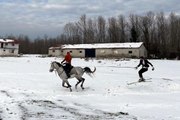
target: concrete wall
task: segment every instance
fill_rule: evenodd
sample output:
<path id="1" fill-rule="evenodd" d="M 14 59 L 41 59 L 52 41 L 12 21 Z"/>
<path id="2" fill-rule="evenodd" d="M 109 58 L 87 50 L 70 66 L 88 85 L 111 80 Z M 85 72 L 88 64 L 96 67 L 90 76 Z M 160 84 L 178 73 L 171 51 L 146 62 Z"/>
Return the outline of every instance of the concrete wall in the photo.
<path id="1" fill-rule="evenodd" d="M 96 49 L 96 56 L 99 57 L 136 57 L 134 56 L 138 57 L 139 53 L 139 50 L 137 49 Z"/>
<path id="2" fill-rule="evenodd" d="M 63 49 L 62 54 L 62 56 L 64 56 L 68 53 L 66 52 L 70 52 L 70 53 L 72 57 L 83 58 L 85 57 L 85 50 L 83 49 Z"/>
<path id="3" fill-rule="evenodd" d="M 143 44 L 139 49 L 139 57 L 142 56 L 147 57 L 147 51 L 145 47 L 144 46 Z"/>
<path id="4" fill-rule="evenodd" d="M 125 49 L 106 49 L 106 48 L 104 49 L 100 48 L 102 49 L 97 49 L 95 50 L 96 54 L 96 57 L 134 57 L 147 56 L 147 52 L 144 46 L 142 46 L 139 48 L 134 49 L 136 48 L 129 49 L 131 48 Z M 85 56 L 85 50 L 83 49 L 64 49 L 62 53 L 63 56 L 66 55 L 67 52 L 70 52 L 72 56 L 73 57 L 77 57 L 84 58 Z"/>
<path id="5" fill-rule="evenodd" d="M 116 49 L 96 49 L 96 57 L 138 57 L 142 56 L 146 57 L 147 55 L 147 51 L 145 47 L 144 46 L 143 44 L 140 48 L 126 48 L 120 49 L 122 48 Z"/>
<path id="6" fill-rule="evenodd" d="M 48 51 L 48 55 L 51 56 L 58 57 L 56 56 L 61 56 L 62 54 L 60 49 L 56 49 L 56 50 L 49 49 Z"/>
<path id="7" fill-rule="evenodd" d="M 3 48 L 18 49 L 19 48 L 19 44 L 9 43 L 0 43 L 3 44 Z"/>
<path id="8" fill-rule="evenodd" d="M 139 58 L 141 56 L 145 56 L 146 58 L 147 54 L 147 51 L 145 47 L 143 46 L 145 45 L 141 45 L 140 48 L 110 48 L 112 49 L 106 48 L 97 48 L 95 49 L 95 53 L 96 57 L 105 57 L 103 58 L 112 57 L 117 57 L 115 58 L 122 57 L 137 57 Z M 77 48 L 79 49 L 72 48 L 74 49 L 70 48 L 68 49 L 67 47 L 66 49 L 60 50 L 59 49 L 60 53 L 57 52 L 56 55 L 59 56 L 65 56 L 67 52 L 70 52 L 72 56 L 73 57 L 84 58 L 85 56 L 85 49 Z"/>
<path id="9" fill-rule="evenodd" d="M 18 53 L 18 49 L 0 49 L 0 56 L 18 56 L 19 54 Z"/>
<path id="10" fill-rule="evenodd" d="M 7 43 L 0 43 L 1 47 L 0 48 L 0 56 L 18 56 L 19 54 L 19 44 Z"/>

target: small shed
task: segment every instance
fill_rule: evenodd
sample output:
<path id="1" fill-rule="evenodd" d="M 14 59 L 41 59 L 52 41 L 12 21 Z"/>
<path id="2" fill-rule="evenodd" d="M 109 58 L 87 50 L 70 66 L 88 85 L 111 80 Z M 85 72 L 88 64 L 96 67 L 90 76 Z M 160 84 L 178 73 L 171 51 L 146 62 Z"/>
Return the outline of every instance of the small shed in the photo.
<path id="1" fill-rule="evenodd" d="M 73 57 L 87 58 L 88 57 L 104 58 L 108 58 L 112 57 L 114 58 L 131 57 L 138 57 L 142 56 L 146 57 L 147 55 L 147 51 L 144 45 L 143 46 L 143 42 L 134 42 L 129 43 L 104 43 L 98 44 L 100 43 L 94 44 L 70 44 L 62 45 L 61 48 L 61 53 L 63 56 L 68 52 L 70 52 Z"/>
<path id="2" fill-rule="evenodd" d="M 18 54 L 19 50 L 19 44 L 16 40 L 8 39 L 0 39 L 0 56 L 16 56 L 20 55 Z"/>
<path id="3" fill-rule="evenodd" d="M 54 57 L 61 56 L 62 55 L 61 48 L 62 47 L 50 47 L 48 51 L 48 56 L 53 56 Z"/>

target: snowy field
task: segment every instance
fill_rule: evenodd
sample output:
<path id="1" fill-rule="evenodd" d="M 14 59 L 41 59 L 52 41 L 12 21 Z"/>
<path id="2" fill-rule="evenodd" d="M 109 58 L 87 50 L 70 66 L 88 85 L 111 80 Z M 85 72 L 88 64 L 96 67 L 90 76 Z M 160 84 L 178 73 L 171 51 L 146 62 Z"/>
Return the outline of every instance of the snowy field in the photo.
<path id="1" fill-rule="evenodd" d="M 80 86 L 76 91 L 74 86 L 78 80 L 74 79 L 70 79 L 69 81 L 72 86 L 72 93 L 68 89 L 61 86 L 62 81 L 60 79 L 54 72 L 50 74 L 49 70 L 51 61 L 61 61 L 62 58 L 49 57 L 45 58 L 35 56 L 29 56 L 28 55 L 21 57 L 0 57 L 0 120 L 180 120 L 180 61 L 172 60 L 149 60 L 154 65 L 155 69 L 153 72 L 150 68 L 144 75 L 145 78 L 152 78 L 150 82 L 146 82 L 129 85 L 126 84 L 138 80 L 138 70 L 131 68 L 138 65 L 139 61 L 138 59 L 122 60 L 97 60 L 95 59 L 87 61 L 83 59 L 74 58 L 71 63 L 75 66 L 79 66 L 83 67 L 87 66 L 93 69 L 95 66 L 97 69 L 93 78 L 89 77 L 88 75 L 84 74 L 86 80 L 84 84 L 85 90 L 81 90 Z"/>

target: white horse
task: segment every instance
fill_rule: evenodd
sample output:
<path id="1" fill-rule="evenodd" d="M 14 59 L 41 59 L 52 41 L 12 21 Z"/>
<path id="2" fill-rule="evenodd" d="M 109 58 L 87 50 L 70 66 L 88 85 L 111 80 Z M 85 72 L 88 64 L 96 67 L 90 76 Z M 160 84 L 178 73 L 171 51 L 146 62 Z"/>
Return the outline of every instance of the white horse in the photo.
<path id="1" fill-rule="evenodd" d="M 83 84 L 85 80 L 82 76 L 83 76 L 84 72 L 88 74 L 90 77 L 96 70 L 96 69 L 95 67 L 93 71 L 90 71 L 92 70 L 88 67 L 83 68 L 79 67 L 73 67 L 70 72 L 70 78 L 74 78 L 75 77 L 78 81 L 75 86 L 76 90 L 77 88 L 77 86 L 80 82 L 81 84 L 81 88 L 84 89 Z M 63 65 L 58 62 L 54 61 L 51 63 L 51 65 L 49 71 L 52 72 L 55 70 L 56 70 L 59 76 L 62 80 L 62 86 L 70 89 L 70 91 L 72 91 L 71 86 L 68 81 L 69 78 L 68 77 L 63 67 Z M 68 86 L 65 86 L 65 82 L 67 85 Z"/>

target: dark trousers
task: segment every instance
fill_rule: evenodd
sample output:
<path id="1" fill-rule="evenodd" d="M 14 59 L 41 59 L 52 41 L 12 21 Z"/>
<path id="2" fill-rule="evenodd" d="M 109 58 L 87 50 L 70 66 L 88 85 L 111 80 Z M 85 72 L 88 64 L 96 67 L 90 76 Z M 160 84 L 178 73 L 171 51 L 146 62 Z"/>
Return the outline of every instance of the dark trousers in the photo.
<path id="1" fill-rule="evenodd" d="M 72 68 L 71 64 L 67 63 L 65 63 L 64 69 L 68 77 L 70 77 L 70 75 L 69 74 Z"/>
<path id="2" fill-rule="evenodd" d="M 66 62 L 64 68 L 67 74 L 68 73 L 69 73 L 71 69 L 71 64 L 67 63 Z"/>
<path id="3" fill-rule="evenodd" d="M 139 77 L 142 78 L 143 78 L 143 75 L 141 75 L 149 69 L 147 68 L 143 68 L 141 69 L 140 69 L 138 73 L 139 73 Z"/>

